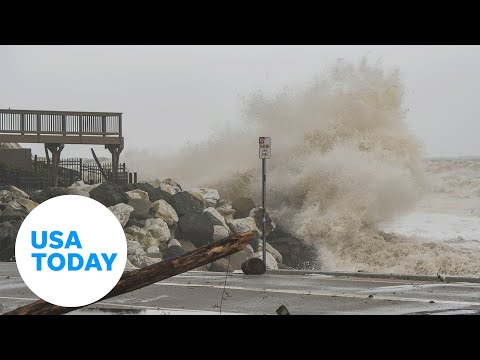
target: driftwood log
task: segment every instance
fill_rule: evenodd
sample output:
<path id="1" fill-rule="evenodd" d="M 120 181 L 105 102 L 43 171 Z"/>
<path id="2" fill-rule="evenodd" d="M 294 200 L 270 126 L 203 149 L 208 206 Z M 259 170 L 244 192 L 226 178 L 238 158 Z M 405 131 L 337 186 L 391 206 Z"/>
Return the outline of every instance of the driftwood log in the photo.
<path id="1" fill-rule="evenodd" d="M 106 296 L 99 300 L 100 301 L 145 287 L 154 283 L 207 264 L 242 250 L 253 238 L 253 233 L 249 231 L 232 235 L 226 238 L 209 244 L 187 253 L 181 256 L 176 257 L 139 269 L 124 273 L 118 283 Z M 4 315 L 58 315 L 67 313 L 82 307 L 63 307 L 51 304 L 43 300 L 37 300 L 37 301 L 3 314 Z"/>
<path id="2" fill-rule="evenodd" d="M 252 258 L 248 260 L 241 264 L 241 268 L 244 274 L 249 275 L 261 275 L 265 273 L 266 271 L 266 266 L 264 262 L 261 259 L 257 258 Z"/>

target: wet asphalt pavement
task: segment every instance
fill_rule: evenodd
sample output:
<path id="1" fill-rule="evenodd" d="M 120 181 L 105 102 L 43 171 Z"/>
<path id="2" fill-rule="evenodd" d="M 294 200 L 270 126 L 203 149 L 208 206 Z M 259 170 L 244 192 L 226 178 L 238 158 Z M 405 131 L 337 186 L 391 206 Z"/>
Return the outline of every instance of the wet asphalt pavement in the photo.
<path id="1" fill-rule="evenodd" d="M 123 295 L 106 300 L 72 312 L 69 314 L 144 314 L 148 315 L 165 314 L 221 314 L 229 315 L 240 314 L 267 314 L 276 315 L 276 309 L 284 304 L 291 314 L 421 314 L 440 315 L 480 314 L 480 283 L 471 282 L 442 282 L 437 279 L 417 280 L 370 278 L 368 276 L 358 277 L 354 274 L 338 276 L 334 275 L 293 273 L 279 271 L 274 273 L 260 276 L 247 276 L 238 271 L 229 275 L 225 286 L 226 273 L 198 272 L 189 272 Z M 0 314 L 32 302 L 38 299 L 26 286 L 19 275 L 15 263 L 0 263 Z"/>

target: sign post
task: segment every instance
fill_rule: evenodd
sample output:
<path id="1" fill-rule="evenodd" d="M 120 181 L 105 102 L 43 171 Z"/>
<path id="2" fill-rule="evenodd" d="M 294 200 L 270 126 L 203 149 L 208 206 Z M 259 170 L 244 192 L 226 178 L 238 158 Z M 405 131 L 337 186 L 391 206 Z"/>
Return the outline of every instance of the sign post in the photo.
<path id="1" fill-rule="evenodd" d="M 263 248 L 263 261 L 266 265 L 266 209 L 265 205 L 266 201 L 266 160 L 271 158 L 271 137 L 259 137 L 259 158 L 262 159 L 262 209 L 263 215 L 262 226 Z"/>

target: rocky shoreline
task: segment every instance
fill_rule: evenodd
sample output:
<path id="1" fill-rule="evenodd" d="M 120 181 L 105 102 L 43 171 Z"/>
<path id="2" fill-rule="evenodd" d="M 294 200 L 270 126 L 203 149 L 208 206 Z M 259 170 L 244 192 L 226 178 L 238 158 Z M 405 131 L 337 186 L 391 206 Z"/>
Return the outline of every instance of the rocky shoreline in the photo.
<path id="1" fill-rule="evenodd" d="M 128 252 L 127 268 L 142 268 L 157 262 L 180 255 L 235 233 L 250 230 L 254 232 L 254 240 L 240 252 L 202 267 L 197 270 L 222 271 L 240 270 L 243 262 L 251 258 L 262 257 L 262 211 L 251 198 L 221 199 L 217 190 L 202 188 L 184 191 L 179 183 L 171 179 L 118 186 L 111 183 L 88 185 L 79 180 L 67 188 L 47 188 L 29 195 L 14 186 L 2 186 L 0 192 L 0 261 L 15 261 L 14 251 L 16 235 L 23 220 L 37 205 L 53 197 L 70 194 L 91 197 L 109 208 L 119 221 L 126 235 Z M 277 227 L 273 219 L 267 214 L 266 230 L 267 240 L 267 269 L 301 268 L 314 268 L 317 256 L 314 249 Z"/>

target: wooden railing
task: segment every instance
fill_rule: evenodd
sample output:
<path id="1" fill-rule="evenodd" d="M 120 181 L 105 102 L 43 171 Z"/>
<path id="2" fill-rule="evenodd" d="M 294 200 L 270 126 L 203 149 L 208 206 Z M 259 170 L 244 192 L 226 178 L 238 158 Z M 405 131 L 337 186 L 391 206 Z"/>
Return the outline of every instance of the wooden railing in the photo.
<path id="1" fill-rule="evenodd" d="M 27 134 L 46 135 L 72 135 L 87 136 L 91 135 L 102 136 L 115 136 L 122 137 L 122 113 L 75 112 L 69 111 L 48 111 L 26 110 L 0 109 L 0 133 L 7 134 L 16 134 L 23 135 Z"/>

